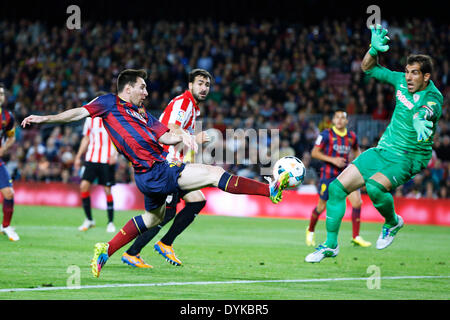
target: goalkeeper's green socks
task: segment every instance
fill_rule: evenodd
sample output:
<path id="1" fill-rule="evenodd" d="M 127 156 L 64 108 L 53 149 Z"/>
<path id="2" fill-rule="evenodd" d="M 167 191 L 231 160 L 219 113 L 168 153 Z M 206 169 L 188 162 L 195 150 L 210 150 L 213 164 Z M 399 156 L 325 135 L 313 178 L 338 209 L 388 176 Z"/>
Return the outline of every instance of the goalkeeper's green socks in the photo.
<path id="1" fill-rule="evenodd" d="M 326 208 L 327 212 L 326 222 L 327 238 L 325 244 L 328 247 L 333 249 L 337 247 L 338 243 L 337 239 L 340 226 L 344 215 L 346 210 L 346 198 L 349 193 L 343 186 L 339 180 L 335 179 L 329 186 L 329 198 L 327 202 Z"/>
<path id="2" fill-rule="evenodd" d="M 371 179 L 369 179 L 366 184 L 366 189 L 369 196 L 374 206 L 386 220 L 385 223 L 390 227 L 396 226 L 398 223 L 398 219 L 394 209 L 394 201 L 392 196 L 383 185 Z"/>

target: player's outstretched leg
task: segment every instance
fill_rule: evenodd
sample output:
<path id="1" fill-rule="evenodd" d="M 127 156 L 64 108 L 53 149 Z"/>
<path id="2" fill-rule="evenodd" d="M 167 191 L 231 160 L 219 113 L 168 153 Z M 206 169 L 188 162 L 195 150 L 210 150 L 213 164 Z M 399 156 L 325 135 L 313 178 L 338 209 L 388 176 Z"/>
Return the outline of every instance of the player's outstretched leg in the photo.
<path id="1" fill-rule="evenodd" d="M 288 185 L 289 176 L 287 172 L 282 174 L 275 180 L 268 178 L 269 185 L 255 180 L 233 175 L 227 172 L 221 167 L 202 164 L 187 164 L 183 170 L 178 180 L 178 183 L 181 190 L 198 190 L 205 187 L 212 186 L 217 187 L 222 190 L 229 193 L 238 194 L 257 195 L 269 197 L 273 203 L 277 203 L 281 201 L 282 196 L 282 192 Z"/>

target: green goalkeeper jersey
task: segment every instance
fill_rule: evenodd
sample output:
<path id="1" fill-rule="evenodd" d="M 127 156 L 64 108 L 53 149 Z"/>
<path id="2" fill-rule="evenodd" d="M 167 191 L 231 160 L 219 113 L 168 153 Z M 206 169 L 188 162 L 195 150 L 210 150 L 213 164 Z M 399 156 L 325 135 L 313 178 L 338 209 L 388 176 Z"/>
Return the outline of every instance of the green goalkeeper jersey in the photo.
<path id="1" fill-rule="evenodd" d="M 421 159 L 427 159 L 431 158 L 433 140 L 438 121 L 442 113 L 443 96 L 442 95 L 431 80 L 426 88 L 413 94 L 408 92 L 407 87 L 407 83 L 405 77 L 405 73 L 392 71 L 377 64 L 375 67 L 365 72 L 366 75 L 390 84 L 394 86 L 395 90 L 396 105 L 390 122 L 378 143 L 378 147 L 385 148 L 401 155 L 410 154 Z M 427 141 L 417 142 L 417 133 L 413 126 L 413 117 L 422 107 L 427 109 L 427 119 L 433 122 L 433 133 Z"/>

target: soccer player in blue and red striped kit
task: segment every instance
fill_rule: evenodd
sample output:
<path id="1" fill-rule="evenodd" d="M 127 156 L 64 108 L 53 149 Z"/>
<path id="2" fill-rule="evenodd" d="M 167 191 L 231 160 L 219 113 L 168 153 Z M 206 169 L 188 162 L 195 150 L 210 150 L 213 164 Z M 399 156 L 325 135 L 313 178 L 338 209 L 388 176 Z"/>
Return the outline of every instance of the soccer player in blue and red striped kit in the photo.
<path id="1" fill-rule="evenodd" d="M 0 223 L 0 232 L 5 234 L 10 241 L 18 241 L 20 238 L 14 228 L 10 225 L 14 210 L 14 192 L 11 178 L 1 157 L 3 157 L 15 142 L 15 127 L 14 118 L 11 112 L 4 108 L 2 106 L 6 99 L 5 87 L 0 82 L 0 159 L 0 192 L 3 197 L 3 220 L 1 225 Z"/>
<path id="2" fill-rule="evenodd" d="M 352 151 L 355 159 L 361 153 L 356 134 L 352 131 L 347 129 L 348 120 L 347 113 L 343 110 L 339 109 L 334 112 L 332 121 L 333 126 L 322 131 L 318 137 L 311 153 L 312 157 L 324 162 L 321 168 L 319 186 L 319 200 L 311 215 L 310 223 L 306 230 L 306 244 L 309 246 L 315 246 L 315 228 L 321 213 L 325 210 L 328 197 L 328 186 L 342 171 L 347 166 Z M 367 247 L 372 244 L 365 240 L 359 235 L 360 229 L 360 218 L 362 201 L 360 191 L 356 190 L 347 196 L 352 206 L 352 243 L 363 247 Z"/>
<path id="3" fill-rule="evenodd" d="M 195 141 L 195 137 L 184 132 L 180 133 L 173 133 L 146 110 L 143 103 L 148 94 L 146 82 L 147 74 L 145 70 L 126 69 L 120 73 L 117 80 L 117 94 L 107 94 L 96 98 L 85 106 L 68 110 L 58 114 L 45 116 L 31 115 L 22 120 L 22 127 L 35 123 L 64 123 L 78 121 L 89 116 L 102 118 L 105 128 L 117 149 L 122 154 L 132 163 L 135 173 L 135 181 L 138 188 L 144 195 L 145 203 L 145 213 L 129 220 L 109 242 L 94 244 L 94 255 L 91 261 L 91 270 L 95 278 L 99 276 L 102 268 L 112 254 L 150 228 L 162 222 L 165 214 L 167 195 L 183 190 L 198 190 L 205 187 L 217 187 L 226 192 L 237 194 L 249 194 L 269 197 L 274 204 L 281 201 L 282 192 L 286 187 L 289 178 L 288 174 L 282 175 L 275 181 L 269 181 L 269 185 L 248 178 L 232 175 L 220 167 L 202 164 L 177 162 L 169 163 L 166 159 L 167 154 L 162 145 L 175 145 L 181 142 L 195 151 L 198 147 Z"/>

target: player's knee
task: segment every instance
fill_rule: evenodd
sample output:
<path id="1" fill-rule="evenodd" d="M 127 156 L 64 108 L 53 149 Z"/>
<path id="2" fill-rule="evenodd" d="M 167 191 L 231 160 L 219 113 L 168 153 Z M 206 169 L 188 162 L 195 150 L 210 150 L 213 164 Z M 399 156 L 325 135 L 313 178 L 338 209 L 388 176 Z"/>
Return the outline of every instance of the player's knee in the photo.
<path id="1" fill-rule="evenodd" d="M 351 206 L 355 209 L 361 209 L 362 207 L 362 201 L 360 201 L 355 203 Z"/>
<path id="2" fill-rule="evenodd" d="M 80 183 L 80 190 L 81 192 L 85 192 L 89 191 L 90 187 L 90 183 L 84 180 Z"/>
<path id="3" fill-rule="evenodd" d="M 369 179 L 366 184 L 366 190 L 368 194 L 370 199 L 375 203 L 378 201 L 376 200 L 381 198 L 387 191 L 381 184 L 371 179 Z"/>
<path id="4" fill-rule="evenodd" d="M 111 195 L 112 194 L 111 187 L 107 186 L 108 187 L 104 187 L 105 193 L 107 196 Z"/>
<path id="5" fill-rule="evenodd" d="M 316 207 L 316 211 L 319 213 L 322 213 L 326 208 L 326 201 L 319 201 L 319 202 Z"/>
<path id="6" fill-rule="evenodd" d="M 355 209 L 361 209 L 362 205 L 362 199 L 360 198 L 356 200 L 353 200 L 352 207 Z"/>
<path id="7" fill-rule="evenodd" d="M 183 200 L 187 203 L 198 202 L 205 201 L 206 199 L 204 195 L 200 190 L 195 190 L 197 191 L 190 192 L 186 194 L 183 198 Z"/>
<path id="8" fill-rule="evenodd" d="M 193 211 L 197 213 L 201 211 L 206 205 L 206 199 L 204 200 L 193 202 L 187 203 L 186 206 L 190 206 L 193 210 Z"/>
<path id="9" fill-rule="evenodd" d="M 2 190 L 2 194 L 4 199 L 8 200 L 12 200 L 14 197 L 14 190 L 11 188 L 6 188 Z"/>
<path id="10" fill-rule="evenodd" d="M 334 181 L 330 183 L 328 191 L 329 193 L 329 200 L 336 199 L 341 199 L 339 200 L 345 199 L 348 195 L 349 194 L 345 189 L 338 179 L 335 179 Z"/>
<path id="11" fill-rule="evenodd" d="M 161 211 L 155 212 L 150 212 L 146 211 L 142 216 L 142 218 L 146 227 L 149 228 L 150 228 L 159 224 L 163 222 L 165 214 L 165 210 Z"/>
<path id="12" fill-rule="evenodd" d="M 219 183 L 220 179 L 225 172 L 225 171 L 222 167 L 218 166 L 216 166 L 208 165 L 208 179 L 211 183 L 213 186 L 217 187 Z"/>

